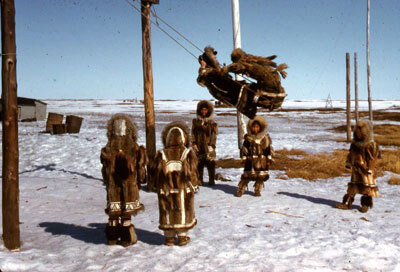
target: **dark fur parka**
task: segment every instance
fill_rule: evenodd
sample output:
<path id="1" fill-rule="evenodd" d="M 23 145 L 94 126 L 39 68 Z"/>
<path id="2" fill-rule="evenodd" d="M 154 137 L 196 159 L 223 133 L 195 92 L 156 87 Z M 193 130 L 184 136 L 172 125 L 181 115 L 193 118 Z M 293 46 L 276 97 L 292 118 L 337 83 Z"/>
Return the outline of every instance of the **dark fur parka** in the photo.
<path id="1" fill-rule="evenodd" d="M 107 195 L 107 204 L 106 213 L 112 216 L 126 216 L 135 215 L 138 211 L 144 209 L 143 205 L 139 201 L 139 191 L 138 184 L 145 180 L 146 176 L 146 170 L 147 158 L 145 148 L 136 144 L 137 136 L 136 127 L 129 116 L 124 114 L 115 114 L 108 123 L 107 128 L 107 135 L 108 141 L 105 147 L 101 151 L 100 159 L 102 164 L 102 173 L 103 179 L 106 185 Z"/>
<path id="2" fill-rule="evenodd" d="M 375 197 L 378 197 L 378 188 L 376 184 L 375 177 L 376 173 L 375 168 L 376 161 L 380 155 L 379 147 L 373 139 L 373 129 L 371 123 L 365 120 L 357 122 L 355 129 L 353 139 L 346 162 L 346 167 L 351 168 L 352 170 L 351 181 L 348 185 L 348 194 L 353 195 L 358 193 Z"/>
<path id="3" fill-rule="evenodd" d="M 267 128 L 267 124 L 263 118 L 258 116 L 248 122 L 247 129 L 247 133 L 244 137 L 244 142 L 241 151 L 241 155 L 243 160 L 245 164 L 244 169 L 244 173 L 241 178 L 245 180 L 266 181 L 269 177 L 269 172 L 268 174 L 269 167 L 272 161 L 273 150 L 272 146 L 272 142 L 269 136 L 266 132 Z M 252 127 L 255 122 L 259 123 L 260 129 L 259 133 L 254 134 L 252 131 Z"/>
<path id="4" fill-rule="evenodd" d="M 196 152 L 198 159 L 207 159 L 211 160 L 215 159 L 215 155 L 216 141 L 218 132 L 218 128 L 216 122 L 212 119 L 212 115 L 214 110 L 212 103 L 206 100 L 201 100 L 197 105 L 196 118 L 192 120 L 192 138 L 192 144 L 193 148 Z M 207 108 L 208 112 L 205 117 L 202 116 L 201 111 L 202 108 Z M 211 151 L 210 146 L 212 149 Z"/>
<path id="5" fill-rule="evenodd" d="M 197 172 L 197 159 L 195 153 L 189 148 L 190 142 L 188 128 L 184 123 L 178 122 L 172 122 L 165 127 L 162 132 L 162 141 L 164 146 L 164 150 L 159 150 L 156 154 L 150 170 L 154 184 L 157 189 L 159 204 L 159 228 L 163 230 L 182 229 L 190 229 L 196 225 L 197 221 L 195 217 L 194 204 L 194 194 L 198 187 Z"/>

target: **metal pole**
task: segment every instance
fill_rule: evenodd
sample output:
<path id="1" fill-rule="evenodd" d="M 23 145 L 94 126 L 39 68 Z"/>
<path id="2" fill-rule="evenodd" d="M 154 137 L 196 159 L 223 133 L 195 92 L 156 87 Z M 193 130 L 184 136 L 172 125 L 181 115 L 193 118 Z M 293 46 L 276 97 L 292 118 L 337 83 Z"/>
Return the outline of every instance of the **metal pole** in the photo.
<path id="1" fill-rule="evenodd" d="M 359 111 L 358 90 L 358 73 L 357 68 L 358 70 L 357 57 L 357 52 L 355 52 L 354 55 L 354 72 L 355 90 L 355 119 L 356 123 L 358 122 L 359 118 Z"/>
<path id="2" fill-rule="evenodd" d="M 350 142 L 351 140 L 351 121 L 350 117 L 351 113 L 351 109 L 350 104 L 351 104 L 350 87 L 350 54 L 348 53 L 346 53 L 346 104 L 347 130 L 347 141 Z"/>
<path id="3" fill-rule="evenodd" d="M 240 21 L 239 4 L 239 0 L 232 0 L 232 17 L 233 35 L 233 39 L 234 49 L 239 48 L 241 48 L 241 40 Z M 241 149 L 244 137 L 245 128 L 246 128 L 244 117 L 244 115 L 237 111 L 237 117 L 238 139 L 238 148 Z M 243 79 L 240 75 L 236 75 L 236 80 L 243 80 Z"/>
<path id="4" fill-rule="evenodd" d="M 19 210 L 19 173 L 18 165 L 19 161 L 18 138 L 18 118 L 17 95 L 16 62 L 15 25 L 15 9 L 14 0 L 1 0 L 1 22 L 2 44 L 2 111 L 3 115 L 2 124 L 2 155 L 3 159 L 2 168 L 2 215 L 3 237 L 4 244 L 6 248 L 12 251 L 19 251 L 20 245 Z"/>
<path id="5" fill-rule="evenodd" d="M 143 74 L 144 98 L 145 115 L 146 131 L 146 146 L 148 157 L 152 160 L 156 152 L 155 129 L 154 105 L 153 82 L 152 66 L 151 45 L 151 34 L 150 11 L 151 3 L 142 0 L 141 3 L 142 21 L 141 19 L 142 27 L 142 52 Z"/>
<path id="6" fill-rule="evenodd" d="M 369 114 L 369 118 L 372 123 L 373 119 L 372 103 L 371 92 L 371 85 L 370 66 L 370 0 L 367 0 L 367 43 L 366 47 L 367 53 L 367 71 L 368 91 L 368 96 Z"/>

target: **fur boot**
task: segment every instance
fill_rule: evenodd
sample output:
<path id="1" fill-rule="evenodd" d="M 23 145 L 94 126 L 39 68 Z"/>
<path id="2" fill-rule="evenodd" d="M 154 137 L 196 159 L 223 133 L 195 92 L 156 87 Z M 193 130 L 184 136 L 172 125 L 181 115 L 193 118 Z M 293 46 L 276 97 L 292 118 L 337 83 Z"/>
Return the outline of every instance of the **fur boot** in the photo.
<path id="1" fill-rule="evenodd" d="M 214 186 L 215 184 L 215 161 L 209 161 L 208 164 L 207 168 L 208 170 L 209 176 L 209 180 L 208 185 L 210 186 Z"/>
<path id="2" fill-rule="evenodd" d="M 239 183 L 238 186 L 238 190 L 235 195 L 237 197 L 241 197 L 243 194 L 249 182 L 250 181 L 246 180 L 242 179 Z"/>
<path id="3" fill-rule="evenodd" d="M 350 194 L 345 194 L 343 198 L 343 199 L 342 203 L 337 204 L 336 203 L 335 208 L 347 210 L 352 208 L 352 204 L 354 201 L 354 196 L 348 195 Z"/>
<path id="4" fill-rule="evenodd" d="M 121 226 L 121 245 L 125 247 L 129 246 L 136 243 L 137 241 L 137 237 L 134 228 L 135 227 L 131 224 L 127 226 Z"/>
<path id="5" fill-rule="evenodd" d="M 179 246 L 183 246 L 189 243 L 190 241 L 190 237 L 188 236 L 178 236 L 178 244 Z"/>
<path id="6" fill-rule="evenodd" d="M 108 245 L 116 245 L 118 241 L 119 237 L 120 239 L 120 234 L 119 230 L 120 226 L 119 225 L 115 226 L 113 226 L 107 225 L 105 231 Z"/>
<path id="7" fill-rule="evenodd" d="M 264 184 L 261 180 L 261 183 L 260 181 L 256 181 L 254 186 L 255 190 L 254 192 L 254 196 L 259 197 L 261 196 L 261 189 L 263 188 Z"/>
<path id="8" fill-rule="evenodd" d="M 361 198 L 361 206 L 362 206 L 360 210 L 360 212 L 364 213 L 368 211 L 369 208 L 373 208 L 373 201 L 372 197 L 367 195 L 363 195 Z"/>
<path id="9" fill-rule="evenodd" d="M 173 246 L 175 243 L 175 237 L 165 237 L 165 245 L 169 246 Z"/>

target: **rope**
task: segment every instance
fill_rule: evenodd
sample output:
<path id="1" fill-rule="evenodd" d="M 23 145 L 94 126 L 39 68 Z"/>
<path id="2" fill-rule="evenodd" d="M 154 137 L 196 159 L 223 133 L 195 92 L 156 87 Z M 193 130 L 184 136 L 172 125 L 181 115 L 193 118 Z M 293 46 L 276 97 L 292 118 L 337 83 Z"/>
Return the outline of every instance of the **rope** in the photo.
<path id="1" fill-rule="evenodd" d="M 187 52 L 197 60 L 198 58 L 197 56 L 184 46 L 170 34 L 160 26 L 157 20 L 158 19 L 165 24 L 176 33 L 180 36 L 186 41 L 194 47 L 201 52 L 203 52 L 203 50 L 202 50 L 178 31 L 164 20 L 156 14 L 154 7 L 153 8 L 154 12 L 150 10 L 151 14 L 156 18 L 156 22 L 154 22 L 150 17 L 150 22 L 158 28 L 166 35 L 180 46 Z M 124 1 L 131 6 L 143 16 L 145 16 L 143 12 L 132 3 L 127 0 Z M 253 90 L 235 80 L 233 80 L 237 85 L 243 86 L 250 91 L 254 93 L 256 93 L 257 92 Z M 241 74 L 242 77 L 251 83 L 257 82 Z M 139 4 L 143 7 L 145 6 L 144 5 L 140 3 Z M 136 0 L 131 1 L 136 2 Z"/>
<path id="2" fill-rule="evenodd" d="M 150 22 L 158 28 L 166 35 L 171 39 L 174 41 L 197 60 L 198 58 L 198 57 L 183 45 L 171 35 L 165 30 L 162 28 L 156 23 L 152 20 L 150 18 Z M 130 2 L 128 1 L 130 0 L 125 0 L 125 2 L 126 2 L 131 6 L 143 16 L 145 16 L 146 15 L 142 12 L 134 5 Z M 160 19 L 159 16 L 158 18 Z"/>
<path id="3" fill-rule="evenodd" d="M 201 49 L 193 43 L 182 34 L 173 27 L 170 25 L 164 20 L 156 14 L 154 6 L 153 7 L 153 11 L 151 11 L 152 15 L 157 19 L 157 18 L 162 22 L 168 26 L 170 28 L 176 33 L 180 36 L 190 44 L 201 52 L 203 52 L 203 50 Z M 132 0 L 135 1 L 137 0 Z"/>

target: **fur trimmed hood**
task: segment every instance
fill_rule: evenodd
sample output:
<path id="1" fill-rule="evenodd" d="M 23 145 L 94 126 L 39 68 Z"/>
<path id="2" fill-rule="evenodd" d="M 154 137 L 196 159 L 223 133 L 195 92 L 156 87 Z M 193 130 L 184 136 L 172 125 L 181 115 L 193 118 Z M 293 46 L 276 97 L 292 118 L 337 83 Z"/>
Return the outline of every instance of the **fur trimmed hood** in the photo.
<path id="1" fill-rule="evenodd" d="M 135 125 L 130 116 L 125 114 L 114 114 L 110 120 L 108 121 L 107 128 L 107 137 L 110 141 L 113 137 L 118 136 L 127 136 L 133 140 L 135 143 L 137 140 L 137 130 Z"/>
<path id="2" fill-rule="evenodd" d="M 358 121 L 355 127 L 353 135 L 353 143 L 360 147 L 365 145 L 373 141 L 373 128 L 372 123 L 368 120 L 360 120 L 362 121 Z M 360 130 L 361 134 L 361 138 L 357 138 L 357 130 Z"/>
<path id="3" fill-rule="evenodd" d="M 274 55 L 266 57 L 262 57 L 249 54 L 248 54 L 240 48 L 237 48 L 232 51 L 231 55 L 231 59 L 233 63 L 239 62 L 239 61 L 251 63 L 255 64 L 256 63 L 260 65 L 267 66 L 277 67 L 276 63 L 271 60 L 273 60 L 278 56 Z"/>
<path id="4" fill-rule="evenodd" d="M 259 137 L 263 137 L 265 134 L 267 130 L 267 123 L 264 118 L 260 116 L 257 116 L 252 119 L 250 119 L 247 125 L 247 134 L 253 136 Z M 256 121 L 260 126 L 260 130 L 255 136 L 252 132 L 251 128 Z"/>
<path id="5" fill-rule="evenodd" d="M 214 109 L 213 105 L 210 101 L 206 100 L 200 100 L 202 101 L 198 102 L 197 107 L 196 114 L 199 119 L 204 119 L 204 117 L 202 117 L 201 112 L 200 112 L 202 108 L 207 108 L 208 110 L 208 112 L 205 118 L 210 118 L 212 115 L 214 111 Z"/>
<path id="6" fill-rule="evenodd" d="M 189 147 L 190 143 L 189 134 L 189 129 L 185 123 L 177 121 L 170 123 L 166 125 L 162 131 L 162 142 L 165 148 L 172 147 L 170 146 L 182 145 L 182 143 L 185 147 Z M 183 137 L 184 139 L 181 138 Z"/>

